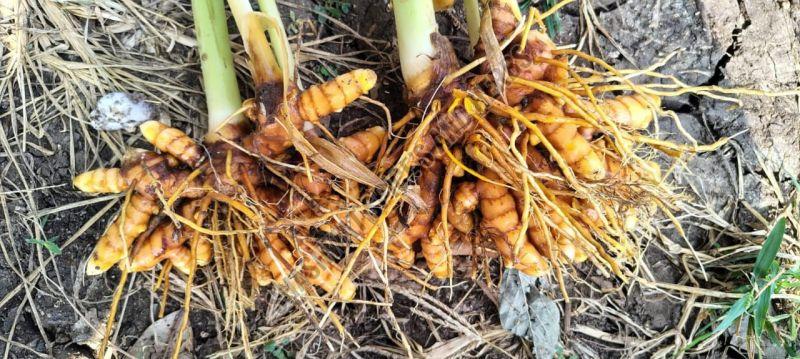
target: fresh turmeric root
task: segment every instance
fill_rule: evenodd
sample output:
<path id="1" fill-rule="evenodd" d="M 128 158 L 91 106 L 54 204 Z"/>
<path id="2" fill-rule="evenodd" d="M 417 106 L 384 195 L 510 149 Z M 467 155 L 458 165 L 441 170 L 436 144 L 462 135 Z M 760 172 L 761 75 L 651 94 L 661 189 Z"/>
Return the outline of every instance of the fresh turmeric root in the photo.
<path id="1" fill-rule="evenodd" d="M 408 269 L 414 263 L 415 253 L 413 246 L 417 241 L 428 236 L 431 228 L 431 224 L 435 215 L 439 201 L 439 192 L 441 185 L 441 181 L 443 174 L 443 164 L 439 161 L 434 161 L 430 165 L 422 168 L 418 184 L 420 188 L 421 205 L 407 227 L 391 242 L 389 248 L 397 258 L 398 264 Z"/>
<path id="2" fill-rule="evenodd" d="M 458 184 L 455 191 L 452 196 L 450 206 L 448 212 L 448 223 L 463 234 L 467 234 L 473 230 L 474 226 L 474 221 L 472 212 L 479 206 L 479 198 L 476 187 L 476 183 L 472 182 L 463 182 Z"/>
<path id="3" fill-rule="evenodd" d="M 152 268 L 162 260 L 171 256 L 173 251 L 187 243 L 196 232 L 185 226 L 178 228 L 176 224 L 170 221 L 161 224 L 154 229 L 150 235 L 139 239 L 131 252 L 129 264 L 124 261 L 121 264 L 121 269 L 133 272 L 147 270 Z M 202 198 L 191 200 L 182 205 L 180 209 L 180 214 L 184 217 L 196 221 L 202 218 L 210 200 Z"/>
<path id="4" fill-rule="evenodd" d="M 268 245 L 263 244 L 262 241 L 256 241 L 255 256 L 261 264 L 266 267 L 274 280 L 281 282 L 287 277 L 295 263 L 295 258 L 291 251 L 285 243 L 277 234 L 271 233 L 265 234 Z"/>
<path id="5" fill-rule="evenodd" d="M 140 131 L 147 141 L 159 150 L 175 157 L 192 167 L 197 167 L 205 158 L 200 145 L 182 131 L 176 128 L 170 127 L 163 124 L 158 121 L 152 120 L 142 123 L 139 127 Z"/>
<path id="6" fill-rule="evenodd" d="M 191 177 L 189 171 L 178 168 L 178 162 L 174 157 L 161 155 L 151 151 L 134 150 L 125 155 L 121 169 L 122 175 L 129 184 L 133 184 L 136 192 L 153 199 L 161 197 L 169 198 L 177 194 L 183 198 L 196 198 L 203 194 L 199 180 Z"/>
<path id="7" fill-rule="evenodd" d="M 578 125 L 561 123 L 543 123 L 538 125 L 545 137 L 578 175 L 591 180 L 600 180 L 606 177 L 606 168 L 602 157 L 578 131 Z M 537 94 L 531 98 L 527 111 L 548 115 L 564 117 L 564 113 L 553 98 L 543 94 Z"/>
<path id="8" fill-rule="evenodd" d="M 521 227 L 519 217 L 514 198 L 505 187 L 485 181 L 479 181 L 477 185 L 477 191 L 480 197 L 480 209 L 483 217 L 481 226 L 488 237 L 493 238 L 497 249 L 504 260 L 506 267 L 512 267 L 532 276 L 539 276 L 545 274 L 549 269 L 546 259 L 524 238 L 520 236 Z M 497 174 L 486 169 L 483 174 L 486 178 L 495 181 L 500 179 Z M 515 248 L 519 248 L 519 253 L 514 255 Z"/>
<path id="9" fill-rule="evenodd" d="M 447 278 L 452 276 L 453 272 L 452 258 L 447 251 L 445 238 L 450 238 L 450 244 L 455 243 L 455 238 L 453 228 L 449 223 L 446 231 L 443 224 L 438 218 L 433 223 L 427 236 L 422 237 L 421 242 L 422 253 L 433 276 L 439 278 Z"/>
<path id="10" fill-rule="evenodd" d="M 304 121 L 318 123 L 321 118 L 341 110 L 362 95 L 367 93 L 375 84 L 378 76 L 371 70 L 357 69 L 322 84 L 312 86 L 298 95 L 291 95 L 285 105 L 277 104 L 268 104 L 265 111 L 261 111 L 259 106 L 254 106 L 249 116 L 257 121 L 258 127 L 255 132 L 243 139 L 246 148 L 263 156 L 273 157 L 283 152 L 292 145 L 291 137 L 282 123 L 275 120 L 275 116 L 287 119 L 298 130 L 303 128 Z"/>
<path id="11" fill-rule="evenodd" d="M 157 213 L 158 207 L 155 201 L 139 194 L 135 193 L 130 196 L 130 201 L 117 218 L 98 241 L 86 267 L 86 275 L 97 275 L 104 272 L 125 257 L 133 240 L 146 230 L 151 216 Z"/>
<path id="12" fill-rule="evenodd" d="M 355 295 L 356 287 L 350 279 L 342 276 L 342 269 L 324 254 L 315 246 L 307 241 L 299 241 L 298 257 L 303 259 L 303 274 L 311 284 L 318 286 L 328 293 L 336 293 L 337 297 L 342 300 L 351 300 Z M 342 282 L 338 292 L 336 292 L 337 283 Z"/>
<path id="13" fill-rule="evenodd" d="M 87 193 L 121 193 L 125 191 L 129 188 L 129 184 L 123 176 L 119 168 L 101 168 L 85 172 L 77 176 L 73 180 L 73 185 L 80 190 Z"/>
<path id="14" fill-rule="evenodd" d="M 633 94 L 631 95 L 622 95 L 609 99 L 603 101 L 599 106 L 612 121 L 635 130 L 646 129 L 655 117 L 654 112 L 651 108 L 659 108 L 661 103 L 660 97 L 652 95 Z"/>
<path id="15" fill-rule="evenodd" d="M 213 247 L 211 243 L 204 239 L 200 239 L 197 243 L 194 256 L 193 258 L 191 248 L 185 245 L 178 246 L 170 250 L 166 258 L 170 260 L 174 268 L 178 269 L 181 272 L 188 275 L 191 271 L 192 261 L 198 267 L 206 266 L 210 263 L 213 255 Z"/>

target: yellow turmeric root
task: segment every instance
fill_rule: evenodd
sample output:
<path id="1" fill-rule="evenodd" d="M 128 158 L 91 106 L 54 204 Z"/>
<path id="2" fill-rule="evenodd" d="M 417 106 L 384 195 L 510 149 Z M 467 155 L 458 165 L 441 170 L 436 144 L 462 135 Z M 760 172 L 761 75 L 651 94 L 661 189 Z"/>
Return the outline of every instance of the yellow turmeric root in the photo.
<path id="1" fill-rule="evenodd" d="M 343 202 L 342 198 L 331 193 L 331 175 L 321 170 L 315 165 L 310 166 L 311 176 L 310 181 L 306 172 L 299 172 L 294 175 L 293 182 L 318 201 L 321 206 L 333 211 L 338 211 Z M 386 135 L 386 130 L 381 127 L 376 126 L 339 139 L 339 143 L 353 154 L 360 162 L 365 163 L 371 160 L 382 144 Z M 336 215 L 337 219 L 346 224 L 359 235 L 366 236 L 377 220 L 370 213 L 362 211 L 352 211 L 345 214 Z M 383 231 L 378 231 L 371 241 L 375 243 L 383 243 Z M 333 231 L 332 226 L 324 225 L 320 228 L 324 231 Z M 351 190 L 355 192 L 357 197 L 358 188 L 356 184 L 351 184 Z"/>
<path id="2" fill-rule="evenodd" d="M 266 286 L 272 283 L 273 279 L 271 273 L 268 268 L 267 268 L 257 260 L 249 262 L 247 266 L 248 272 L 253 280 L 255 281 L 258 286 Z"/>
<path id="3" fill-rule="evenodd" d="M 184 198 L 196 198 L 203 194 L 199 178 L 190 178 L 190 172 L 177 168 L 177 160 L 169 155 L 161 155 L 151 151 L 135 150 L 126 154 L 121 170 L 122 175 L 130 185 L 135 183 L 135 192 L 153 199 L 159 198 L 159 193 L 166 199 L 176 194 Z"/>
<path id="4" fill-rule="evenodd" d="M 195 232 L 184 225 L 179 229 L 172 221 L 167 221 L 157 226 L 149 235 L 139 239 L 133 249 L 131 250 L 129 267 L 125 268 L 126 262 L 119 263 L 122 269 L 132 272 L 142 271 L 150 269 L 164 259 L 170 257 L 173 250 L 189 241 Z M 180 215 L 195 222 L 202 215 L 203 207 L 208 205 L 208 200 L 202 198 L 189 201 L 182 205 L 180 209 Z"/>
<path id="5" fill-rule="evenodd" d="M 354 297 L 357 288 L 349 278 L 342 278 L 342 270 L 339 265 L 335 263 L 330 259 L 315 246 L 307 241 L 299 241 L 298 257 L 303 259 L 303 274 L 311 284 L 318 286 L 328 293 L 333 293 L 340 280 L 343 282 L 337 294 L 338 299 L 349 300 Z"/>
<path id="6" fill-rule="evenodd" d="M 125 257 L 134 239 L 146 230 L 151 216 L 158 212 L 158 206 L 155 201 L 135 192 L 130 198 L 128 205 L 111 225 L 103 236 L 99 239 L 87 264 L 86 275 L 97 275 L 104 272 Z"/>
<path id="7" fill-rule="evenodd" d="M 272 117 L 277 116 L 289 119 L 295 128 L 302 129 L 304 121 L 318 123 L 321 118 L 341 110 L 362 95 L 367 93 L 376 84 L 377 76 L 373 71 L 364 69 L 357 69 L 322 84 L 312 86 L 295 97 L 290 98 L 286 106 L 278 105 L 278 109 L 268 109 L 267 111 L 277 110 L 277 113 L 263 113 L 256 105 L 249 117 L 256 119 L 258 123 L 258 127 L 256 131 L 244 139 L 245 148 L 267 157 L 273 157 L 283 152 L 292 145 L 291 139 L 283 124 Z"/>
<path id="8" fill-rule="evenodd" d="M 188 275 L 191 269 L 192 261 L 194 261 L 197 267 L 201 267 L 210 264 L 213 254 L 213 246 L 209 241 L 202 239 L 197 242 L 196 251 L 194 258 L 192 257 L 191 248 L 185 245 L 182 245 L 171 249 L 166 257 L 170 260 L 174 268 L 178 269 L 181 272 Z"/>
<path id="9" fill-rule="evenodd" d="M 489 237 L 493 238 L 497 249 L 504 261 L 506 267 L 513 267 L 529 275 L 538 276 L 545 274 L 549 269 L 546 259 L 523 237 L 520 237 L 521 226 L 515 200 L 507 188 L 489 182 L 479 181 L 477 187 L 480 198 L 480 208 L 483 218 L 481 223 L 483 230 Z M 494 181 L 499 181 L 499 175 L 489 170 L 484 170 L 484 177 Z M 515 256 L 513 250 L 519 246 L 519 253 Z M 518 244 L 521 239 L 524 243 Z"/>
<path id="10" fill-rule="evenodd" d="M 281 283 L 291 271 L 295 263 L 295 259 L 291 251 L 280 237 L 274 233 L 267 233 L 266 238 L 269 243 L 269 247 L 260 241 L 256 241 L 255 256 L 269 271 L 272 278 Z"/>
<path id="11" fill-rule="evenodd" d="M 542 123 L 538 125 L 545 137 L 578 175 L 584 178 L 592 180 L 600 180 L 606 177 L 606 168 L 602 157 L 578 131 L 578 126 L 574 124 L 558 123 Z M 564 116 L 563 111 L 553 98 L 542 94 L 538 94 L 531 98 L 528 108 L 529 111 L 547 115 Z"/>
<path id="12" fill-rule="evenodd" d="M 457 237 L 453 236 L 453 226 L 448 223 L 447 232 L 442 222 L 438 219 L 432 225 L 428 235 L 421 239 L 421 244 L 422 252 L 432 275 L 438 278 L 448 278 L 452 276 L 453 272 L 452 261 L 452 257 L 448 256 L 448 252 L 445 246 L 445 235 L 449 238 L 452 245 Z"/>
<path id="13" fill-rule="evenodd" d="M 367 129 L 339 139 L 339 142 L 346 148 L 351 151 L 360 162 L 365 163 L 369 162 L 378 150 L 386 137 L 386 129 L 380 126 L 376 126 Z"/>
<path id="14" fill-rule="evenodd" d="M 456 188 L 452 196 L 450 206 L 448 210 L 448 224 L 451 225 L 460 232 L 466 234 L 470 232 L 474 227 L 473 211 L 479 206 L 479 200 L 476 183 L 472 182 L 461 182 Z"/>
<path id="15" fill-rule="evenodd" d="M 655 118 L 653 108 L 659 108 L 661 103 L 660 97 L 652 95 L 632 94 L 630 95 L 622 95 L 599 101 L 598 106 L 608 118 L 610 120 L 618 124 L 636 130 L 646 129 Z M 588 100 L 583 100 L 583 108 L 598 118 L 602 117 L 596 113 L 596 108 Z M 573 110 L 564 107 L 564 112 L 567 116 L 578 117 Z"/>
<path id="16" fill-rule="evenodd" d="M 191 138 L 182 131 L 176 128 L 171 127 L 154 120 L 143 122 L 139 127 L 140 131 L 147 141 L 154 145 L 154 147 L 179 159 L 183 162 L 193 167 L 197 167 L 204 159 L 204 155 L 200 146 Z"/>
<path id="17" fill-rule="evenodd" d="M 439 161 L 434 161 L 428 166 L 424 166 L 421 170 L 421 174 L 418 182 L 422 204 L 409 224 L 390 244 L 389 248 L 398 260 L 398 264 L 408 269 L 414 263 L 415 255 L 413 245 L 419 240 L 428 236 L 435 213 L 438 207 L 439 199 L 439 192 L 441 185 L 441 181 L 443 174 L 443 164 Z"/>
<path id="18" fill-rule="evenodd" d="M 128 182 L 123 177 L 119 168 L 101 168 L 85 172 L 77 176 L 73 180 L 73 185 L 80 190 L 87 193 L 121 193 L 127 190 L 129 186 Z"/>
<path id="19" fill-rule="evenodd" d="M 325 83 L 311 86 L 301 94 L 298 108 L 301 116 L 305 120 L 311 122 L 318 122 L 320 118 L 324 117 L 332 113 L 341 111 L 345 107 L 373 88 L 377 80 L 377 76 L 374 71 L 366 69 L 357 69 L 352 71 L 338 76 L 334 79 Z"/>
<path id="20" fill-rule="evenodd" d="M 537 58 L 553 59 L 556 46 L 547 35 L 538 31 L 532 30 L 527 33 L 525 46 L 521 52 L 518 46 L 513 46 L 506 56 L 508 76 L 518 77 L 527 80 L 538 80 L 543 79 L 559 81 L 565 77 L 563 71 L 551 70 L 552 66 L 541 61 L 536 61 Z M 518 23 L 518 19 L 506 0 L 490 0 L 487 9 L 491 11 L 492 23 L 492 29 L 499 43 L 511 36 Z M 532 88 L 514 83 L 507 83 L 505 87 L 505 96 L 509 105 L 517 105 L 528 95 L 534 91 Z M 478 53 L 483 53 L 483 44 L 479 43 L 476 49 Z M 484 67 L 484 72 L 488 72 L 488 67 Z M 556 77 L 551 79 L 546 77 Z"/>

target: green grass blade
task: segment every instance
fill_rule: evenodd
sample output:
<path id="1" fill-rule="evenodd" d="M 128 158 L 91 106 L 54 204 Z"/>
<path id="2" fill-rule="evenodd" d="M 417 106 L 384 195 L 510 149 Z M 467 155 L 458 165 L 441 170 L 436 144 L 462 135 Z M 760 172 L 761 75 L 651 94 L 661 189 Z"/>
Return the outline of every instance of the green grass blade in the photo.
<path id="1" fill-rule="evenodd" d="M 771 306 L 771 298 L 775 290 L 775 284 L 773 283 L 760 294 L 754 306 L 754 315 L 753 324 L 754 334 L 759 338 L 763 333 L 768 312 Z"/>
<path id="2" fill-rule="evenodd" d="M 60 255 L 62 252 L 61 248 L 51 239 L 44 240 L 40 240 L 29 238 L 26 241 L 29 243 L 38 245 L 42 246 L 54 255 Z"/>
<path id="3" fill-rule="evenodd" d="M 554 14 L 544 19 L 545 25 L 548 31 L 549 38 L 555 38 L 558 33 L 561 29 L 561 19 L 559 13 L 555 12 Z M 543 8 L 543 12 L 548 10 L 557 4 L 557 0 L 546 0 L 545 4 Z"/>
<path id="4" fill-rule="evenodd" d="M 753 270 L 753 274 L 756 280 L 765 278 L 768 271 L 780 248 L 785 232 L 786 218 L 780 218 L 770 232 L 767 237 L 760 250 Z"/>
<path id="5" fill-rule="evenodd" d="M 718 333 L 723 331 L 730 327 L 734 322 L 742 316 L 751 305 L 753 300 L 753 293 L 749 292 L 735 302 L 728 310 L 722 318 L 722 320 L 716 328 L 714 329 L 713 333 Z"/>

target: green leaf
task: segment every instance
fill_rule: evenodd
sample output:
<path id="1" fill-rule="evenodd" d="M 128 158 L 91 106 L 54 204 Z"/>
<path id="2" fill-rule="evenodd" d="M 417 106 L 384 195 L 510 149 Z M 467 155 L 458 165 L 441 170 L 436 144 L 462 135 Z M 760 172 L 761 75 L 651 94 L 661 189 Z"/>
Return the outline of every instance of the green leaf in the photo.
<path id="1" fill-rule="evenodd" d="M 53 238 L 44 240 L 39 240 L 31 238 L 26 239 L 26 242 L 29 243 L 43 246 L 47 250 L 54 255 L 60 255 L 62 252 L 61 248 L 52 240 L 57 239 L 57 237 Z"/>
<path id="2" fill-rule="evenodd" d="M 790 175 L 791 182 L 795 188 L 799 191 L 800 191 L 800 183 L 794 175 Z"/>
<path id="3" fill-rule="evenodd" d="M 780 248 L 785 232 L 786 218 L 780 218 L 772 229 L 768 235 L 759 252 L 753 271 L 754 279 L 763 279 L 767 273 Z"/>
<path id="4" fill-rule="evenodd" d="M 777 323 L 783 320 L 785 320 L 791 318 L 791 315 L 786 313 L 782 314 L 773 316 L 768 316 L 767 320 L 771 323 Z"/>
<path id="5" fill-rule="evenodd" d="M 767 336 L 773 344 L 780 345 L 782 344 L 780 337 L 776 331 L 774 326 L 770 323 L 765 323 L 765 327 L 764 327 L 767 333 Z"/>
<path id="6" fill-rule="evenodd" d="M 533 1 L 531 0 L 523 0 L 518 2 L 519 7 L 521 12 L 523 13 L 527 13 L 528 12 L 528 8 L 531 6 Z"/>
<path id="7" fill-rule="evenodd" d="M 561 29 L 561 19 L 559 13 L 555 12 L 554 14 L 544 19 L 545 25 L 551 38 L 555 38 L 555 37 Z M 557 0 L 546 0 L 543 8 L 543 12 L 548 10 L 557 4 Z"/>
<path id="8" fill-rule="evenodd" d="M 280 344 L 274 341 L 269 341 L 271 342 L 266 343 L 264 349 L 266 353 L 270 355 L 270 357 L 277 359 L 287 359 L 291 357 L 281 346 L 286 343 L 285 341 Z"/>
<path id="9" fill-rule="evenodd" d="M 730 327 L 734 322 L 742 316 L 751 305 L 753 298 L 753 294 L 754 293 L 750 292 L 745 295 L 736 301 L 728 310 L 722 318 L 722 320 L 714 330 L 713 333 L 718 333 L 723 331 Z"/>
<path id="10" fill-rule="evenodd" d="M 773 283 L 761 292 L 754 306 L 754 315 L 753 324 L 754 334 L 759 337 L 763 334 L 763 332 L 767 315 L 771 306 L 771 298 L 775 290 L 775 284 Z"/>

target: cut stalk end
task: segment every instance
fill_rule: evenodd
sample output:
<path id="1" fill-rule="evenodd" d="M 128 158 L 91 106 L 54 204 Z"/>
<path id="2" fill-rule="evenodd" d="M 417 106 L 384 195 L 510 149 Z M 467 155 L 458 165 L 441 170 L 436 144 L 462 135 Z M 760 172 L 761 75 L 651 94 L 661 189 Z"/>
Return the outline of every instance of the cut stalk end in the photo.
<path id="1" fill-rule="evenodd" d="M 254 12 L 248 0 L 228 0 L 228 3 L 240 33 L 246 51 L 250 60 L 251 73 L 253 78 L 254 84 L 257 88 L 263 84 L 277 84 L 282 82 L 282 74 L 274 54 L 271 49 L 270 44 L 266 37 L 258 14 Z"/>
<path id="2" fill-rule="evenodd" d="M 281 15 L 275 0 L 258 0 L 260 10 L 275 22 L 267 31 L 273 52 L 281 69 L 288 75 L 287 82 L 293 82 L 295 74 L 295 60 L 286 33 L 286 31 L 281 19 Z"/>
<path id="3" fill-rule="evenodd" d="M 422 93 L 430 87 L 434 77 L 433 68 L 433 60 L 436 55 L 436 49 L 431 39 L 431 35 L 438 32 L 438 26 L 436 22 L 434 7 L 431 0 L 395 0 L 393 4 L 398 40 L 398 49 L 403 77 L 407 87 L 412 95 L 417 95 Z"/>

